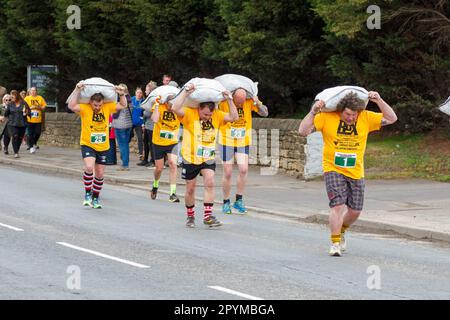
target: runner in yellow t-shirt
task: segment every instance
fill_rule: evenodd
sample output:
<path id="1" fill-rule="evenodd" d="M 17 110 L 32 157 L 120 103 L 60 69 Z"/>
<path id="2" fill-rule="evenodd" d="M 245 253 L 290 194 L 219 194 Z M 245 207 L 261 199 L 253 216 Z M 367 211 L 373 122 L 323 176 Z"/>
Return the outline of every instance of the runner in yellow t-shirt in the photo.
<path id="1" fill-rule="evenodd" d="M 47 104 L 44 98 L 38 94 L 36 87 L 32 87 L 30 90 L 30 94 L 24 98 L 25 102 L 29 105 L 31 111 L 27 118 L 27 144 L 31 154 L 35 153 L 37 149 L 37 143 L 40 137 L 42 130 L 42 125 L 43 113 L 47 105 Z"/>
<path id="2" fill-rule="evenodd" d="M 89 104 L 78 104 L 81 91 L 85 86 L 83 82 L 79 82 L 76 87 L 68 104 L 69 109 L 80 115 L 81 121 L 81 129 L 80 142 L 82 155 L 84 163 L 84 171 L 83 180 L 85 187 L 85 197 L 83 205 L 98 209 L 103 208 L 99 201 L 99 195 L 103 185 L 103 180 L 106 161 L 106 156 L 109 149 L 109 115 L 127 107 L 127 101 L 125 96 L 123 87 L 116 87 L 116 91 L 120 97 L 120 102 L 104 103 L 104 98 L 101 93 L 97 93 L 91 96 Z"/>
<path id="3" fill-rule="evenodd" d="M 157 193 L 159 186 L 159 180 L 164 167 L 164 161 L 166 154 L 168 159 L 169 171 L 170 192 L 169 197 L 169 202 L 180 202 L 179 198 L 176 195 L 177 162 L 178 148 L 178 133 L 180 126 L 180 118 L 173 112 L 171 103 L 160 104 L 158 99 L 152 109 L 152 120 L 155 124 L 154 125 L 152 140 L 153 144 L 155 165 L 154 178 L 151 194 L 151 199 L 156 199 Z"/>
<path id="4" fill-rule="evenodd" d="M 220 128 L 219 137 L 219 146 L 223 163 L 223 190 L 224 200 L 222 212 L 228 214 L 232 213 L 230 200 L 231 186 L 231 181 L 234 159 L 235 156 L 239 171 L 237 181 L 237 187 L 236 200 L 232 206 L 238 213 L 243 214 L 247 212 L 246 208 L 243 201 L 243 196 L 247 179 L 248 173 L 249 149 L 251 144 L 252 132 L 252 111 L 257 112 L 260 116 L 267 117 L 268 113 L 267 107 L 260 102 L 257 96 L 247 100 L 247 92 L 243 89 L 237 89 L 233 94 L 233 100 L 238 110 L 239 118 L 237 121 L 226 124 Z M 227 113 L 229 109 L 227 101 L 224 101 L 219 104 L 219 109 Z"/>
<path id="5" fill-rule="evenodd" d="M 174 103 L 173 110 L 181 119 L 183 125 L 182 158 L 183 156 L 182 178 L 186 180 L 186 186 L 185 203 L 187 210 L 187 227 L 195 227 L 194 214 L 196 178 L 199 173 L 203 176 L 204 188 L 204 224 L 210 227 L 216 227 L 221 226 L 221 222 L 216 219 L 212 214 L 212 209 L 214 201 L 215 147 L 219 127 L 238 119 L 238 114 L 230 92 L 226 91 L 222 93 L 230 106 L 230 112 L 226 113 L 215 108 L 215 103 L 211 102 L 200 103 L 199 108 L 195 108 L 184 107 L 184 102 L 188 95 L 195 91 L 194 85 L 190 84 L 181 91 L 179 99 Z"/>
<path id="6" fill-rule="evenodd" d="M 397 116 L 391 107 L 382 99 L 378 93 L 371 91 L 368 98 L 378 106 L 382 113 L 377 113 L 364 110 L 365 106 L 364 101 L 360 100 L 355 94 L 349 93 L 339 103 L 335 112 L 320 112 L 325 106 L 325 102 L 320 100 L 315 103 L 310 112 L 301 122 L 299 129 L 301 135 L 306 136 L 316 130 L 322 132 L 324 144 L 323 159 L 323 166 L 327 193 L 330 201 L 329 205 L 331 209 L 330 217 L 331 243 L 329 254 L 333 256 L 340 256 L 346 248 L 344 233 L 358 218 L 363 208 L 365 182 L 364 177 L 364 155 L 369 132 L 379 130 L 383 126 L 396 122 Z"/>

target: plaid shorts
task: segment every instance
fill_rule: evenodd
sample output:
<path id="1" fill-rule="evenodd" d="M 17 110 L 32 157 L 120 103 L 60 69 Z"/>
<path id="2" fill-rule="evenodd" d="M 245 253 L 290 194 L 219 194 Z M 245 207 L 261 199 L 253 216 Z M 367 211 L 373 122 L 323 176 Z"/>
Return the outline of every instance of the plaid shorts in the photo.
<path id="1" fill-rule="evenodd" d="M 323 175 L 325 176 L 326 189 L 328 197 L 330 201 L 329 205 L 331 209 L 336 206 L 345 204 L 350 208 L 356 211 L 362 211 L 363 207 L 364 200 L 364 196 L 365 180 L 363 179 L 355 180 L 338 173 L 334 172 L 327 172 Z"/>

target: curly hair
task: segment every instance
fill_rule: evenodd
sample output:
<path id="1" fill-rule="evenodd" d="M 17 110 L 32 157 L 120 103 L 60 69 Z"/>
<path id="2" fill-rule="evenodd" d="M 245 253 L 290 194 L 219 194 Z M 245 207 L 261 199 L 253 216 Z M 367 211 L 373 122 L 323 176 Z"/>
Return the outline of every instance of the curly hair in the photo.
<path id="1" fill-rule="evenodd" d="M 336 108 L 336 111 L 341 112 L 343 112 L 345 108 L 347 108 L 353 111 L 357 111 L 357 112 L 361 111 L 365 109 L 365 102 L 361 99 L 358 98 L 356 93 L 352 92 L 350 92 L 344 96 L 338 104 Z"/>

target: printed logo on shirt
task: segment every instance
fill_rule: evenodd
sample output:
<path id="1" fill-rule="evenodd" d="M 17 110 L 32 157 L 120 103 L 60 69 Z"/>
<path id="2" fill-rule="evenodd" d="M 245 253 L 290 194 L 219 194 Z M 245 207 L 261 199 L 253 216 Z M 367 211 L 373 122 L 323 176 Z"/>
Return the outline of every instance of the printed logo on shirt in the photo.
<path id="1" fill-rule="evenodd" d="M 92 119 L 93 122 L 105 122 L 106 120 L 105 115 L 102 113 L 95 113 L 94 111 Z"/>
<path id="2" fill-rule="evenodd" d="M 201 126 L 203 131 L 205 131 L 209 130 L 214 129 L 214 127 L 211 120 L 207 120 L 209 121 L 201 121 Z"/>
<path id="3" fill-rule="evenodd" d="M 166 121 L 175 121 L 176 119 L 176 118 L 173 112 L 168 111 L 164 111 L 163 116 L 163 118 L 162 119 Z"/>
<path id="4" fill-rule="evenodd" d="M 356 123 L 351 125 L 349 125 L 343 121 L 341 119 L 337 130 L 337 134 L 348 135 L 353 135 L 358 136 L 358 133 L 356 127 Z"/>

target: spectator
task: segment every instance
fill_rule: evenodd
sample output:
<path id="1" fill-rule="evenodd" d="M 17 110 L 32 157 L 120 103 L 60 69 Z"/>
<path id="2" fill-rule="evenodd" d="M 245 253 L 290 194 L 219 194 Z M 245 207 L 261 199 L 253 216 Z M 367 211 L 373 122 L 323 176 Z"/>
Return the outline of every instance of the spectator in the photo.
<path id="1" fill-rule="evenodd" d="M 14 154 L 14 158 L 19 158 L 19 152 L 22 141 L 25 133 L 26 123 L 26 117 L 30 114 L 30 109 L 26 102 L 23 100 L 18 91 L 12 89 L 11 94 L 11 101 L 8 105 L 5 113 L 5 117 L 8 117 L 8 121 L 7 128 L 8 126 L 9 136 L 11 137 Z"/>
<path id="2" fill-rule="evenodd" d="M 172 77 L 172 76 L 168 74 L 164 74 L 163 77 L 162 81 L 163 85 L 169 85 L 170 81 L 171 83 Z"/>
<path id="3" fill-rule="evenodd" d="M 10 138 L 9 133 L 7 129 L 7 120 L 5 117 L 7 106 L 11 101 L 11 97 L 9 94 L 5 94 L 2 99 L 2 103 L 0 106 L 0 151 L 1 149 L 1 140 L 3 137 L 3 146 L 4 152 L 7 156 L 9 154 L 8 149 L 10 141 Z"/>
<path id="4" fill-rule="evenodd" d="M 143 128 L 144 124 L 143 117 L 143 110 L 140 104 L 144 101 L 142 89 L 138 87 L 135 92 L 135 96 L 132 97 L 132 118 L 134 134 L 136 135 L 138 143 L 138 153 L 141 161 L 143 159 Z"/>
<path id="5" fill-rule="evenodd" d="M 115 130 L 112 126 L 112 124 L 113 118 L 111 114 L 109 117 L 109 141 L 110 147 L 106 155 L 106 165 L 116 165 L 117 163 L 117 157 L 116 153 L 117 153 L 115 137 Z"/>
<path id="6" fill-rule="evenodd" d="M 124 84 L 119 84 L 119 87 L 125 88 L 125 92 L 127 103 L 127 107 L 117 112 L 113 117 L 113 128 L 115 129 L 115 133 L 121 156 L 122 164 L 121 168 L 117 169 L 120 171 L 129 171 L 129 145 L 131 138 L 131 133 L 133 125 L 132 123 L 131 98 L 129 94 L 127 86 Z"/>

